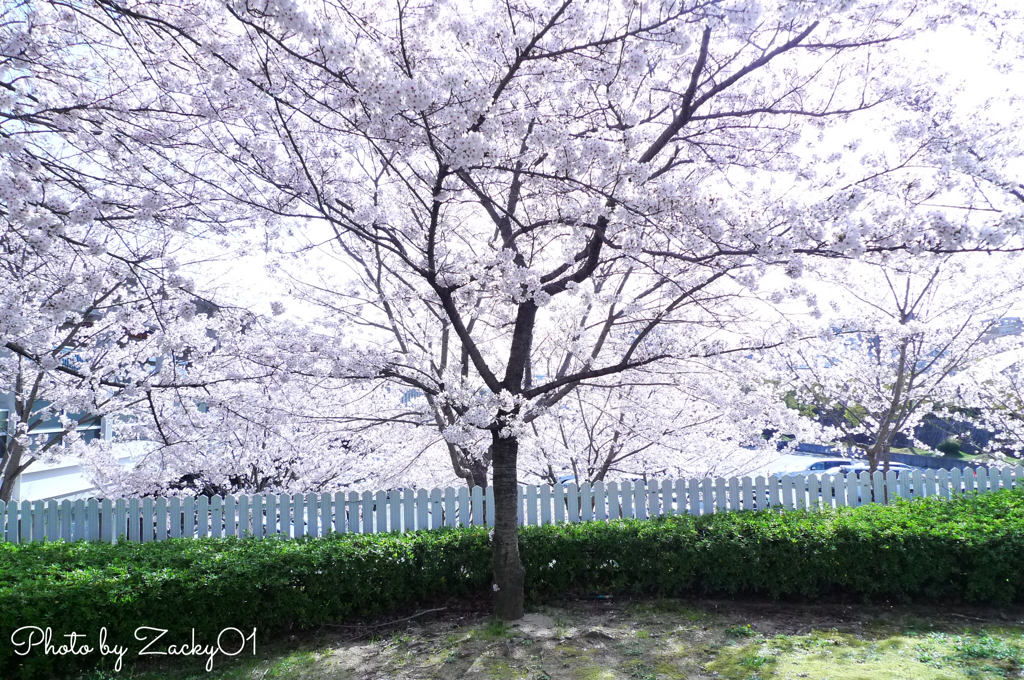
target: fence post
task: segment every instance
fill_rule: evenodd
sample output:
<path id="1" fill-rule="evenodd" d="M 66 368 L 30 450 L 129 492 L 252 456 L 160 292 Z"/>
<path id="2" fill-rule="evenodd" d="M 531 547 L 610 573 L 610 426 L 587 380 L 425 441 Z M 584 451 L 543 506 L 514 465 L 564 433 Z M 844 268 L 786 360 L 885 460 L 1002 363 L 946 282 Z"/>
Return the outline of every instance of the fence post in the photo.
<path id="1" fill-rule="evenodd" d="M 430 529 L 439 529 L 442 525 L 442 497 L 440 489 L 434 488 L 430 493 L 430 500 L 431 520 Z"/>
<path id="2" fill-rule="evenodd" d="M 154 533 L 154 501 L 150 496 L 142 500 L 140 542 L 146 543 L 152 542 Z"/>
<path id="3" fill-rule="evenodd" d="M 633 482 L 633 505 L 634 517 L 638 519 L 647 519 L 649 516 L 649 499 L 650 497 L 647 480 L 638 480 Z"/>
<path id="4" fill-rule="evenodd" d="M 977 468 L 967 467 L 963 471 L 963 486 L 962 493 L 966 494 L 974 491 L 976 487 L 976 480 Z"/>
<path id="5" fill-rule="evenodd" d="M 320 528 L 321 524 L 319 514 L 318 494 L 310 492 L 305 494 L 300 494 L 302 510 L 296 512 L 303 516 L 305 521 L 304 526 L 304 535 L 315 537 L 320 536 Z"/>
<path id="6" fill-rule="evenodd" d="M 570 482 L 567 487 L 566 498 L 568 521 L 572 523 L 578 523 L 580 520 L 579 509 L 579 492 L 576 482 Z"/>
<path id="7" fill-rule="evenodd" d="M 619 486 L 619 494 L 621 498 L 622 518 L 635 518 L 636 514 L 634 502 L 635 496 L 635 483 L 631 481 L 627 480 L 621 482 Z"/>
<path id="8" fill-rule="evenodd" d="M 236 523 L 237 507 L 237 502 L 235 496 L 231 494 L 227 494 L 224 498 L 223 503 L 223 511 L 224 537 L 238 537 L 238 531 Z"/>
<path id="9" fill-rule="evenodd" d="M 18 503 L 14 501 L 7 503 L 6 512 L 7 521 L 6 522 L 6 540 L 11 543 L 19 543 L 18 507 Z"/>
<path id="10" fill-rule="evenodd" d="M 455 517 L 455 490 L 451 487 L 446 487 L 444 491 L 444 526 L 456 526 Z"/>
<path id="11" fill-rule="evenodd" d="M 562 484 L 556 483 L 553 488 L 554 520 L 557 523 L 564 523 L 566 516 L 566 511 L 565 488 Z"/>
<path id="12" fill-rule="evenodd" d="M 678 501 L 682 496 L 677 489 L 678 486 L 684 489 L 683 480 L 678 480 L 669 478 L 662 481 L 662 507 L 661 505 L 662 514 L 668 516 L 674 516 L 677 512 L 676 505 Z"/>
<path id="13" fill-rule="evenodd" d="M 44 522 L 45 518 L 44 511 L 44 502 L 38 500 L 33 503 L 32 514 L 32 540 L 38 542 L 44 542 L 45 538 L 45 533 Z"/>
<path id="14" fill-rule="evenodd" d="M 264 494 L 261 498 L 260 537 L 262 538 L 277 534 L 277 522 L 276 497 L 272 494 Z"/>
<path id="15" fill-rule="evenodd" d="M 734 511 L 739 509 L 741 504 L 740 499 L 740 492 L 739 481 L 737 477 L 732 477 L 727 480 L 727 485 L 728 489 L 727 494 L 727 510 Z"/>
<path id="16" fill-rule="evenodd" d="M 986 493 L 989 489 L 989 469 L 985 467 L 978 467 L 975 471 L 976 476 L 975 483 L 975 488 L 978 493 Z"/>
<path id="17" fill-rule="evenodd" d="M 936 480 L 938 487 L 938 494 L 944 499 L 949 499 L 950 495 L 949 472 L 943 468 L 937 471 Z"/>
<path id="18" fill-rule="evenodd" d="M 879 470 L 875 470 L 875 472 L 870 475 L 872 487 L 871 498 L 871 502 L 878 504 L 884 504 L 884 478 L 883 473 Z"/>
<path id="19" fill-rule="evenodd" d="M 951 489 L 951 494 L 955 495 L 959 495 L 964 492 L 963 485 L 963 475 L 961 469 L 957 468 L 953 468 L 950 475 L 951 479 L 950 483 Z"/>
<path id="20" fill-rule="evenodd" d="M 113 506 L 110 500 L 106 498 L 102 500 L 99 519 L 100 519 L 101 534 L 100 540 L 106 543 L 113 543 L 115 539 L 114 528 Z M 50 508 L 52 511 L 52 525 L 51 536 L 55 534 L 57 522 L 56 504 L 51 501 Z"/>
<path id="21" fill-rule="evenodd" d="M 111 518 L 111 534 L 113 543 L 118 543 L 122 541 L 127 532 L 126 519 L 126 500 L 121 497 L 115 500 Z M 67 540 L 66 536 L 69 535 L 71 525 L 67 524 L 67 533 L 65 533 L 65 509 L 62 503 L 60 512 L 62 524 L 61 527 L 61 536 Z"/>
<path id="22" fill-rule="evenodd" d="M 836 472 L 832 477 L 831 484 L 833 496 L 833 507 L 845 507 L 847 504 L 846 491 L 847 493 L 846 475 L 840 472 Z"/>
<path id="23" fill-rule="evenodd" d="M 288 494 L 290 529 L 287 535 L 290 538 L 298 538 L 307 535 L 308 531 L 308 526 L 305 515 L 306 509 L 306 500 L 304 495 L 300 493 Z"/>
<path id="24" fill-rule="evenodd" d="M 592 485 L 588 482 L 584 482 L 580 487 L 579 491 L 580 497 L 580 521 L 592 521 L 594 512 L 594 502 Z"/>
<path id="25" fill-rule="evenodd" d="M 762 510 L 768 507 L 768 493 L 766 479 L 763 475 L 759 475 L 753 479 L 754 489 L 754 496 L 752 509 L 758 510 Z"/>
<path id="26" fill-rule="evenodd" d="M 385 492 L 379 490 L 375 495 L 375 533 L 384 533 L 388 531 L 387 520 L 387 498 Z"/>
<path id="27" fill-rule="evenodd" d="M 29 543 L 32 539 L 32 524 L 31 501 L 23 500 L 20 504 L 20 543 Z"/>
<path id="28" fill-rule="evenodd" d="M 209 537 L 210 527 L 210 498 L 204 495 L 199 497 L 196 504 L 196 518 L 198 534 L 199 539 Z"/>
<path id="29" fill-rule="evenodd" d="M 713 480 L 707 477 L 702 480 L 699 507 L 699 515 L 711 514 L 714 512 L 714 501 Z"/>
<path id="30" fill-rule="evenodd" d="M 45 503 L 46 523 L 46 540 L 52 542 L 60 539 L 59 512 L 59 502 L 51 499 Z M 0 541 L 3 537 L 3 531 L 4 513 L 0 508 Z"/>
<path id="31" fill-rule="evenodd" d="M 412 489 L 407 489 L 403 492 L 404 500 L 404 531 L 412 531 L 416 529 L 416 518 L 417 512 L 416 495 L 416 491 Z"/>
<path id="32" fill-rule="evenodd" d="M 158 497 L 155 503 L 155 540 L 160 541 L 167 539 L 167 500 L 163 497 Z"/>
<path id="33" fill-rule="evenodd" d="M 470 523 L 470 514 L 469 491 L 468 487 L 464 486 L 459 489 L 458 494 L 457 526 L 468 526 Z"/>
<path id="34" fill-rule="evenodd" d="M 100 537 L 99 530 L 99 518 L 98 501 L 94 498 L 90 498 L 87 503 L 85 517 L 86 529 L 84 538 L 91 542 L 98 541 Z M 36 540 L 43 541 L 42 528 L 42 504 L 40 501 L 37 506 L 40 516 L 37 521 L 37 525 L 41 533 Z"/>
<path id="35" fill-rule="evenodd" d="M 551 485 L 542 485 L 539 491 L 540 513 L 540 523 L 543 525 L 550 524 L 552 519 L 552 511 L 551 507 L 552 489 Z"/>
<path id="36" fill-rule="evenodd" d="M 530 485 L 526 487 L 526 523 L 532 526 L 538 525 L 538 504 L 539 494 L 537 485 Z"/>
<path id="37" fill-rule="evenodd" d="M 345 524 L 344 495 L 343 491 L 332 494 L 328 494 L 330 507 L 331 526 L 336 533 L 345 533 L 346 529 Z"/>
<path id="38" fill-rule="evenodd" d="M 484 488 L 479 486 L 474 486 L 471 492 L 472 514 L 472 522 L 474 526 L 485 526 L 484 513 Z"/>
<path id="39" fill-rule="evenodd" d="M 607 516 L 609 520 L 614 520 L 622 517 L 621 510 L 621 506 L 619 500 L 619 490 L 617 482 L 608 482 L 606 485 L 607 501 L 608 505 Z"/>
<path id="40" fill-rule="evenodd" d="M 238 515 L 238 538 L 244 538 L 252 535 L 250 512 L 250 496 L 243 494 L 236 499 L 236 507 Z"/>
<path id="41" fill-rule="evenodd" d="M 632 517 L 632 484 L 628 481 L 622 481 L 616 485 L 614 498 L 617 510 L 616 518 L 626 519 Z"/>
<path id="42" fill-rule="evenodd" d="M 645 481 L 646 492 L 644 493 L 645 505 L 648 517 L 652 518 L 657 517 L 663 514 L 662 505 L 662 480 L 651 479 Z"/>
<path id="43" fill-rule="evenodd" d="M 896 471 L 890 469 L 885 474 L 885 488 L 884 503 L 889 504 L 893 503 L 895 499 L 899 497 L 898 492 L 898 477 Z"/>
<path id="44" fill-rule="evenodd" d="M 74 542 L 84 538 L 84 501 L 80 500 L 76 500 L 68 503 L 68 516 L 70 531 L 68 540 Z M 29 525 L 29 514 L 28 516 L 29 507 L 27 501 L 22 503 L 22 541 L 25 542 L 29 539 L 25 531 Z"/>
<path id="45" fill-rule="evenodd" d="M 638 480 L 633 482 L 633 516 L 638 519 L 648 519 L 648 501 L 649 497 L 648 488 L 646 480 Z"/>
<path id="46" fill-rule="evenodd" d="M 402 521 L 401 494 L 398 490 L 392 490 L 388 492 L 389 508 L 389 524 L 388 529 L 392 532 L 398 531 L 399 532 L 404 530 L 404 525 Z M 468 506 L 462 511 L 464 512 L 468 510 Z M 466 522 L 468 525 L 468 517 L 465 517 Z"/>
<path id="47" fill-rule="evenodd" d="M 191 538 L 195 537 L 196 529 L 196 518 L 195 513 L 196 497 L 188 496 L 182 500 L 182 537 L 187 538 Z"/>
<path id="48" fill-rule="evenodd" d="M 594 484 L 594 497 L 595 519 L 600 521 L 604 521 L 608 519 L 607 500 L 607 490 L 605 482 L 599 481 Z"/>
<path id="49" fill-rule="evenodd" d="M 910 477 L 911 485 L 911 497 L 915 499 L 923 497 L 923 476 L 919 470 L 913 470 Z"/>
<path id="50" fill-rule="evenodd" d="M 797 500 L 797 480 L 792 476 L 786 476 L 781 480 L 781 489 L 782 507 L 786 509 L 796 509 Z"/>
<path id="51" fill-rule="evenodd" d="M 416 524 L 415 529 L 420 530 L 429 528 L 429 502 L 427 490 L 422 488 L 417 491 L 416 498 Z"/>

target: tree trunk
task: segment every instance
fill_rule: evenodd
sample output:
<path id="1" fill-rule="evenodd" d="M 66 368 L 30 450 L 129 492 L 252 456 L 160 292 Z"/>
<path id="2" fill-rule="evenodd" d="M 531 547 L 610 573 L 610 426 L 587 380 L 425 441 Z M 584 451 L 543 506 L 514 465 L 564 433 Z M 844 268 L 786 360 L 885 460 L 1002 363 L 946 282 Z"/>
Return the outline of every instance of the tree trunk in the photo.
<path id="1" fill-rule="evenodd" d="M 471 475 L 470 485 L 470 489 L 476 486 L 483 488 L 488 487 L 488 466 L 485 461 L 476 459 L 470 459 L 467 466 Z"/>
<path id="2" fill-rule="evenodd" d="M 876 443 L 867 449 L 865 451 L 868 460 L 869 472 L 873 473 L 877 469 L 879 453 L 878 452 L 878 441 L 876 438 Z"/>
<path id="3" fill-rule="evenodd" d="M 494 610 L 497 617 L 504 620 L 514 620 L 524 617 L 524 593 L 525 571 L 520 559 L 518 543 L 518 518 L 517 505 L 518 499 L 517 468 L 518 441 L 515 437 L 502 438 L 495 429 L 492 433 L 492 469 L 494 500 L 494 517 L 495 523 L 492 541 L 492 552 L 494 583 Z"/>
<path id="4" fill-rule="evenodd" d="M 19 475 L 24 448 L 16 441 L 11 441 L 8 446 L 4 456 L 0 460 L 0 500 L 6 503 L 11 501 L 16 480 Z"/>

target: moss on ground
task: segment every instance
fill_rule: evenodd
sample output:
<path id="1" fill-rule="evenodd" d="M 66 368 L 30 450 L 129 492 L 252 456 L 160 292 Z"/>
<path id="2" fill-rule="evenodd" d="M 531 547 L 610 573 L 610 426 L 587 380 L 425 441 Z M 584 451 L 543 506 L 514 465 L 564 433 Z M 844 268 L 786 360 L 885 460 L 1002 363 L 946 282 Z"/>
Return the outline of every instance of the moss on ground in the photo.
<path id="1" fill-rule="evenodd" d="M 993 680 L 1020 676 L 1024 665 L 1024 638 L 1019 628 L 994 630 L 967 630 L 960 633 L 932 632 L 923 635 L 914 630 L 879 638 L 860 636 L 829 631 L 814 631 L 807 635 L 763 638 L 722 648 L 705 668 L 727 680 L 796 680 L 804 678 L 838 680 Z"/>

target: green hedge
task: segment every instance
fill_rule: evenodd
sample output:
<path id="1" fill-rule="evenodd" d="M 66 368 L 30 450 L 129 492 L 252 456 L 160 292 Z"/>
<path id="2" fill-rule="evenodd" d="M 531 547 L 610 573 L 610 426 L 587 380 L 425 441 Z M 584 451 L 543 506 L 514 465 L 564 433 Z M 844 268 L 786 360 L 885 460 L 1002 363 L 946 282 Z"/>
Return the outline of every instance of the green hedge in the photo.
<path id="1" fill-rule="evenodd" d="M 487 594 L 491 580 L 488 529 L 453 529 L 399 535 L 341 536 L 296 541 L 239 539 L 176 540 L 146 544 L 0 544 L 0 677 L 44 677 L 52 672 L 61 675 L 96 658 L 15 656 L 10 634 L 20 626 L 52 627 L 56 636 L 73 631 L 87 634 L 92 645 L 104 625 L 112 642 L 137 645 L 132 634 L 139 625 L 171 629 L 165 640 L 183 643 L 195 627 L 197 640 L 213 641 L 222 628 L 259 629 L 262 641 L 270 631 L 383 614 L 453 597 Z M 1024 490 L 998 492 L 946 501 L 931 499 L 899 504 L 812 512 L 757 512 L 525 528 L 520 536 L 529 596 L 536 599 L 570 592 L 661 596 L 726 595 L 815 598 L 828 595 L 857 598 L 1005 604 L 1024 600 Z M 136 646 L 125 660 L 135 660 Z"/>

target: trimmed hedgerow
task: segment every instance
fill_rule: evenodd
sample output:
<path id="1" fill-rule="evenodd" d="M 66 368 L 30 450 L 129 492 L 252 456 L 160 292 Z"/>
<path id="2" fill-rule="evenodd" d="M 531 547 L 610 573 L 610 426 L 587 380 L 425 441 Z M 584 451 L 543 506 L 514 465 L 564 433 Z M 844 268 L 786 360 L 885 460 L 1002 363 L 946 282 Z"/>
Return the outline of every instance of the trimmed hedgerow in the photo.
<path id="1" fill-rule="evenodd" d="M 270 631 L 382 614 L 446 598 L 486 594 L 490 585 L 489 537 L 487 528 L 376 535 L 342 535 L 292 541 L 241 539 L 174 540 L 147 544 L 0 544 L 0 676 L 45 677 L 96 660 L 42 655 L 15 656 L 10 633 L 22 626 L 53 627 L 55 635 L 78 630 L 94 640 L 100 627 L 107 627 L 109 639 L 131 642 L 139 625 L 170 629 L 166 639 L 180 640 L 195 628 L 197 639 L 212 640 L 225 627 Z M 1024 491 L 1014 490 L 960 498 L 809 512 L 746 512 L 706 516 L 526 527 L 521 532 L 521 550 L 527 573 L 527 592 L 533 599 L 572 592 L 663 596 L 726 595 L 815 598 L 828 595 L 905 601 L 938 598 L 990 604 L 1024 602 Z"/>
<path id="2" fill-rule="evenodd" d="M 524 531 L 521 544 L 527 571 L 527 587 L 535 597 L 582 587 L 592 592 L 658 596 L 727 595 L 816 598 L 832 594 L 869 600 L 889 599 L 900 601 L 935 598 L 983 604 L 1005 604 L 1024 600 L 1024 492 L 1017 490 L 964 497 L 950 501 L 928 499 L 885 506 L 876 505 L 810 512 L 743 512 L 696 517 L 548 526 Z"/>
<path id="3" fill-rule="evenodd" d="M 224 539 L 176 540 L 145 544 L 55 544 L 0 545 L 0 679 L 12 671 L 24 677 L 45 677 L 51 671 L 63 675 L 87 659 L 45 656 L 36 650 L 26 657 L 15 656 L 10 634 L 22 626 L 52 627 L 55 637 L 73 631 L 87 634 L 94 646 L 101 627 L 107 627 L 108 639 L 134 645 L 131 660 L 143 645 L 133 638 L 136 627 L 147 626 L 168 629 L 167 642 L 189 641 L 194 627 L 197 640 L 211 642 L 227 627 L 268 632 L 289 627 L 306 627 L 356 617 L 368 617 L 439 598 L 480 593 L 488 586 L 490 557 L 487 529 L 359 536 L 337 535 L 319 539 L 287 540 Z"/>

